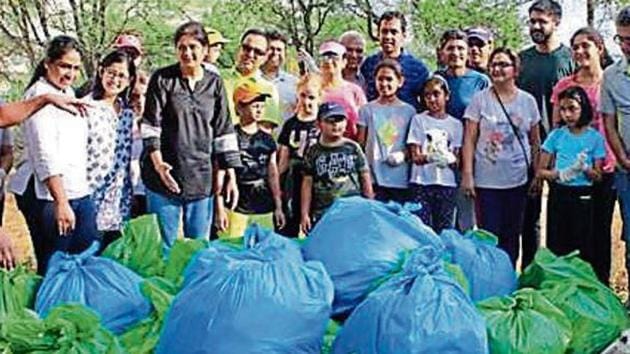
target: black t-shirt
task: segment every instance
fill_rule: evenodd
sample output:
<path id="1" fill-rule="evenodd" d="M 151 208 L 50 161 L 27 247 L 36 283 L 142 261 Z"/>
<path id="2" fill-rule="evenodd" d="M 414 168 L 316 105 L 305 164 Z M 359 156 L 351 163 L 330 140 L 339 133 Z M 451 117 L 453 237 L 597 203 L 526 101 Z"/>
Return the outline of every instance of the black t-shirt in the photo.
<path id="1" fill-rule="evenodd" d="M 305 153 L 309 147 L 316 144 L 320 133 L 315 120 L 306 122 L 298 119 L 297 116 L 293 116 L 285 122 L 278 138 L 278 143 L 288 147 L 290 154 L 289 156 L 291 160 L 296 160 L 303 161 Z"/>
<path id="2" fill-rule="evenodd" d="M 242 130 L 241 126 L 237 125 L 235 128 L 237 135 L 242 166 L 236 169 L 240 197 L 236 210 L 237 212 L 247 214 L 254 214 L 267 213 L 274 210 L 274 201 L 268 183 L 268 166 L 271 156 L 277 149 L 276 143 L 271 135 L 260 130 L 253 134 L 249 134 Z"/>

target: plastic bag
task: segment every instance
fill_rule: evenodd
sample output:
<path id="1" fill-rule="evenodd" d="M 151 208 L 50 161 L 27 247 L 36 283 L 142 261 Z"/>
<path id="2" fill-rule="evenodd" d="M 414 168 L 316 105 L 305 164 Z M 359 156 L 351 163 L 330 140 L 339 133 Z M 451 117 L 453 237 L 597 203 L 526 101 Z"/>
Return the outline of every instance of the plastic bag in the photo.
<path id="1" fill-rule="evenodd" d="M 517 288 L 517 276 L 509 256 L 504 251 L 497 247 L 497 240 L 495 236 L 483 231 L 472 231 L 463 236 L 455 230 L 444 230 L 440 236 L 450 257 L 450 261 L 460 266 L 470 284 L 470 297 L 476 302 L 494 296 L 503 296 L 511 294 Z"/>
<path id="2" fill-rule="evenodd" d="M 563 354 L 567 351 L 572 334 L 571 325 L 568 318 L 544 296 L 539 291 L 532 289 L 522 289 L 509 296 L 491 298 L 478 303 L 477 307 L 486 320 L 487 329 L 490 351 L 497 354 L 514 353 L 528 353 Z"/>
<path id="3" fill-rule="evenodd" d="M 183 283 L 183 273 L 187 265 L 197 251 L 207 248 L 208 242 L 202 239 L 177 239 L 170 251 L 168 261 L 167 261 L 163 277 L 170 281 L 178 287 Z"/>
<path id="4" fill-rule="evenodd" d="M 573 280 L 578 278 L 591 282 L 596 282 L 600 284 L 596 275 L 591 266 L 586 262 L 579 258 L 579 252 L 576 251 L 564 256 L 557 256 L 548 249 L 544 248 L 538 250 L 533 261 L 523 272 L 519 278 L 519 287 L 528 287 L 539 288 L 544 281 L 561 281 Z"/>
<path id="5" fill-rule="evenodd" d="M 247 248 L 242 251 L 217 250 L 212 247 L 197 254 L 186 269 L 184 287 L 176 297 L 168 313 L 156 353 L 200 353 L 205 352 L 220 353 L 319 353 L 324 332 L 329 319 L 333 294 L 333 285 L 320 262 L 303 262 L 298 247 L 291 240 L 254 226 L 246 231 Z"/>
<path id="6" fill-rule="evenodd" d="M 120 342 L 123 347 L 128 353 L 139 354 L 152 354 L 159 340 L 161 331 L 166 313 L 173 299 L 172 293 L 175 288 L 175 286 L 167 280 L 162 278 L 152 278 L 142 283 L 142 292 L 152 303 L 154 310 L 150 317 L 144 320 L 130 329 L 119 337 Z"/>
<path id="7" fill-rule="evenodd" d="M 414 353 L 449 353 L 484 354 L 488 352 L 485 322 L 461 287 L 444 271 L 442 261 L 434 248 L 422 247 L 412 253 L 401 273 L 393 277 L 370 294 L 353 312 L 344 324 L 333 345 L 333 354 L 359 353 L 363 354 Z"/>
<path id="8" fill-rule="evenodd" d="M 20 265 L 14 269 L 9 271 L 0 268 L 0 317 L 6 316 L 11 313 L 27 308 L 33 308 L 36 293 L 42 278 L 37 274 L 26 269 L 24 266 Z"/>
<path id="9" fill-rule="evenodd" d="M 127 267 L 143 277 L 148 277 L 161 275 L 164 271 L 164 264 L 162 248 L 162 240 L 156 215 L 151 214 L 142 216 L 125 223 L 122 232 L 122 236 L 111 244 L 103 251 L 102 256 L 113 259 Z"/>
<path id="10" fill-rule="evenodd" d="M 35 313 L 25 309 L 20 313 L 13 314 L 0 320 L 0 347 L 5 347 L 9 353 L 66 353 L 89 354 L 93 353 L 120 354 L 124 353 L 117 340 L 110 332 L 101 326 L 98 315 L 91 310 L 81 305 L 76 304 L 60 305 L 51 310 L 45 319 L 39 319 Z"/>
<path id="11" fill-rule="evenodd" d="M 570 353 L 599 353 L 618 337 L 630 324 L 628 320 L 627 311 L 613 292 L 609 289 L 599 285 L 599 284 L 578 279 L 573 281 L 555 282 L 544 282 L 542 293 L 556 306 L 565 313 L 571 322 L 574 335 L 569 346 Z"/>
<path id="12" fill-rule="evenodd" d="M 395 203 L 387 204 L 358 197 L 339 198 L 315 226 L 303 246 L 303 252 L 305 260 L 314 260 L 322 262 L 335 285 L 335 297 L 333 305 L 333 315 L 342 317 L 348 315 L 375 287 L 375 283 L 393 273 L 404 259 L 406 252 L 426 244 L 438 248 L 444 247 L 437 235 L 406 209 Z"/>
<path id="13" fill-rule="evenodd" d="M 35 309 L 40 316 L 46 316 L 53 307 L 66 303 L 78 303 L 84 305 L 93 310 L 101 316 L 104 326 L 117 334 L 124 332 L 127 328 L 147 317 L 151 310 L 151 305 L 141 293 L 140 288 L 142 278 L 128 269 L 110 259 L 93 256 L 98 251 L 99 245 L 96 241 L 89 249 L 78 255 L 71 255 L 58 252 L 52 256 L 45 278 L 37 294 Z"/>

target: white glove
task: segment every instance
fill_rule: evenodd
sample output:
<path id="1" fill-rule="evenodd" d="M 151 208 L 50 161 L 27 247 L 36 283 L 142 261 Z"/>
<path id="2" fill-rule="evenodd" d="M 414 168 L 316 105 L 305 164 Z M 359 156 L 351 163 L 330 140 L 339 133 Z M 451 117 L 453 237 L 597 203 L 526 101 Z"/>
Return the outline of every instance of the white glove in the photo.
<path id="1" fill-rule="evenodd" d="M 393 152 L 388 155 L 386 161 L 390 166 L 397 166 L 401 164 L 405 161 L 405 156 L 404 152 L 400 151 L 396 152 Z"/>

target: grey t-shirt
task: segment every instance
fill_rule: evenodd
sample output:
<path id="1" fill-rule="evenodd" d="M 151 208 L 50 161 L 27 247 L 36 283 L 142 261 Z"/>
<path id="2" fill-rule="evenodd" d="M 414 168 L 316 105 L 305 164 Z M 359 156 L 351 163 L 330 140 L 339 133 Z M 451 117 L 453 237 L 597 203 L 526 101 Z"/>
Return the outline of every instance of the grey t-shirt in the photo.
<path id="1" fill-rule="evenodd" d="M 625 58 L 609 67 L 604 71 L 602 84 L 600 94 L 600 109 L 603 114 L 617 114 L 619 134 L 627 152 L 630 152 L 630 72 L 628 60 Z"/>
<path id="2" fill-rule="evenodd" d="M 406 162 L 394 167 L 386 163 L 388 155 L 393 152 L 405 151 L 406 145 L 406 139 L 410 122 L 416 111 L 414 107 L 402 101 L 394 105 L 383 105 L 374 100 L 359 109 L 359 119 L 357 124 L 367 128 L 367 135 L 365 151 L 375 182 L 378 186 L 394 188 L 408 188 L 409 166 Z"/>
<path id="3" fill-rule="evenodd" d="M 479 123 L 479 135 L 475 150 L 474 163 L 474 172 L 475 186 L 483 188 L 506 189 L 524 185 L 527 181 L 527 161 L 531 161 L 529 139 L 529 130 L 541 120 L 535 100 L 531 94 L 519 89 L 515 98 L 510 102 L 503 102 L 512 121 L 518 129 L 520 137 L 524 145 L 523 149 L 498 101 L 492 92 L 491 87 L 475 94 L 465 113 L 463 118 Z M 527 153 L 527 160 L 524 158 Z"/>

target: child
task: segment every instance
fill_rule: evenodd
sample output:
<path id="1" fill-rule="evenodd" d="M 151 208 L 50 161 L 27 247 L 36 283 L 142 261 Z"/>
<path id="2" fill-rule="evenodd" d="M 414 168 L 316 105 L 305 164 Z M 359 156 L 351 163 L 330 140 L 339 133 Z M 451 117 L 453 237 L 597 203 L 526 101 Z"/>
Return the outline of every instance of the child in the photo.
<path id="1" fill-rule="evenodd" d="M 247 226 L 254 222 L 269 228 L 273 228 L 275 222 L 280 228 L 284 226 L 285 221 L 281 202 L 278 171 L 276 161 L 276 154 L 277 146 L 271 135 L 259 128 L 258 123 L 263 116 L 265 105 L 265 100 L 269 97 L 259 85 L 251 81 L 245 81 L 235 88 L 233 96 L 235 107 L 240 119 L 240 124 L 235 126 L 242 163 L 242 167 L 236 170 L 237 184 L 240 196 L 234 212 L 226 210 L 223 197 L 220 193 L 216 195 L 217 217 L 217 226 L 220 238 L 235 237 L 242 236 Z"/>
<path id="2" fill-rule="evenodd" d="M 457 185 L 454 170 L 457 164 L 463 137 L 463 127 L 462 122 L 446 113 L 446 107 L 450 92 L 447 82 L 443 77 L 436 75 L 429 79 L 424 85 L 422 99 L 427 111 L 417 115 L 412 120 L 409 134 L 407 141 L 412 162 L 410 181 L 412 185 L 413 201 L 421 203 L 422 208 L 418 211 L 418 216 L 438 233 L 445 229 L 454 227 L 453 223 L 456 204 Z"/>
<path id="3" fill-rule="evenodd" d="M 279 148 L 278 153 L 278 169 L 283 182 L 282 184 L 284 211 L 288 221 L 283 229 L 278 230 L 281 234 L 295 238 L 300 232 L 300 190 L 302 182 L 304 159 L 304 155 L 308 148 L 316 143 L 320 133 L 316 120 L 319 106 L 322 96 L 322 84 L 321 77 L 316 74 L 309 74 L 302 77 L 297 84 L 297 113 L 285 122 L 278 139 Z"/>
<path id="4" fill-rule="evenodd" d="M 358 131 L 358 143 L 364 147 L 374 181 L 375 199 L 386 202 L 392 200 L 402 204 L 409 200 L 408 193 L 409 165 L 405 160 L 406 138 L 410 122 L 416 112 L 414 107 L 404 102 L 397 97 L 398 90 L 403 86 L 404 80 L 401 66 L 397 61 L 385 59 L 376 66 L 375 73 L 377 91 L 379 95 L 377 99 L 368 103 L 359 110 Z"/>
<path id="5" fill-rule="evenodd" d="M 318 122 L 321 134 L 317 143 L 309 148 L 305 156 L 305 162 L 304 175 L 301 190 L 301 231 L 306 234 L 338 197 L 362 194 L 366 198 L 373 198 L 370 174 L 363 152 L 357 143 L 343 136 L 346 128 L 346 114 L 342 106 L 334 103 L 325 103 L 319 107 Z"/>
<path id="6" fill-rule="evenodd" d="M 548 200 L 547 233 L 547 247 L 557 254 L 565 254 L 579 248 L 582 258 L 590 262 L 598 255 L 593 254 L 597 240 L 592 239 L 592 212 L 594 206 L 592 202 L 592 183 L 600 179 L 605 151 L 604 139 L 598 131 L 590 127 L 593 114 L 586 92 L 580 87 L 575 86 L 562 91 L 558 96 L 559 112 L 564 125 L 552 131 L 543 144 L 537 177 L 550 182 L 550 192 Z M 555 160 L 553 168 L 548 168 L 551 160 Z"/>

